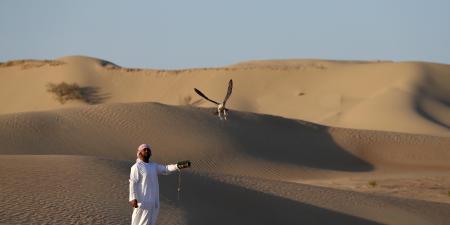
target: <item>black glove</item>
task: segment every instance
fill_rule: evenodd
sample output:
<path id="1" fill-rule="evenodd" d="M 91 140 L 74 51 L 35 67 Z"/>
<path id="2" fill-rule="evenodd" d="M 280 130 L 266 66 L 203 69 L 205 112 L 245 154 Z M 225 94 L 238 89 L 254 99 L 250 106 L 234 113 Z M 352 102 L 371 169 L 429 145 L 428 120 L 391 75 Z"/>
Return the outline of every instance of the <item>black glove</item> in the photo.
<path id="1" fill-rule="evenodd" d="M 186 161 L 181 161 L 177 162 L 177 166 L 180 170 L 181 169 L 187 168 L 191 166 L 191 162 L 188 160 L 184 160 Z"/>

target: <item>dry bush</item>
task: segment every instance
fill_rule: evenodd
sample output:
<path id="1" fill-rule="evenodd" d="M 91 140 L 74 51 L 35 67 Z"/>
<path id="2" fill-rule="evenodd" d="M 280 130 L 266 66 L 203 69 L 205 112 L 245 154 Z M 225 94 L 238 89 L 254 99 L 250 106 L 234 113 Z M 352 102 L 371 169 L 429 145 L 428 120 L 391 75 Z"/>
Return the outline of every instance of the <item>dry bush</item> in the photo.
<path id="1" fill-rule="evenodd" d="M 374 180 L 372 180 L 368 182 L 368 185 L 373 188 L 374 187 L 378 186 L 377 185 L 377 182 Z"/>
<path id="2" fill-rule="evenodd" d="M 56 98 L 61 104 L 65 104 L 66 101 L 73 100 L 78 100 L 85 101 L 82 91 L 82 87 L 81 89 L 78 84 L 74 83 L 73 84 L 69 84 L 64 82 L 62 82 L 58 84 L 48 83 L 47 86 L 47 91 L 54 94 Z"/>

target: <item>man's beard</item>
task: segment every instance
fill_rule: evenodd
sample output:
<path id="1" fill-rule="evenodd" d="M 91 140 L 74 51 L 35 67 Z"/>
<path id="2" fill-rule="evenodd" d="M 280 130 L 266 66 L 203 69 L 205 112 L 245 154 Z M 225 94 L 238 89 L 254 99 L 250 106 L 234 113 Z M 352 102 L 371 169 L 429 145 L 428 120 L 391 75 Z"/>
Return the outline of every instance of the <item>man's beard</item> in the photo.
<path id="1" fill-rule="evenodd" d="M 139 153 L 139 154 L 142 158 L 142 160 L 146 161 L 150 161 L 149 160 L 151 156 L 151 154 L 146 155 L 142 153 Z"/>
<path id="2" fill-rule="evenodd" d="M 151 156 L 151 155 L 146 156 L 148 157 L 144 156 L 143 157 L 146 161 L 150 161 L 149 160 Z"/>

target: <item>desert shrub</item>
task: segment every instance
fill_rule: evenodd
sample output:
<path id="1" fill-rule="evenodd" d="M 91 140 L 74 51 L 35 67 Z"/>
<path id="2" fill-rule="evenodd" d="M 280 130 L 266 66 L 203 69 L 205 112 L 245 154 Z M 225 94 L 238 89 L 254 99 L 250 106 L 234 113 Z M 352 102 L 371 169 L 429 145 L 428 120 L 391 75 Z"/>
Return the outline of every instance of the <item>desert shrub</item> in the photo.
<path id="1" fill-rule="evenodd" d="M 48 83 L 47 86 L 47 91 L 54 94 L 56 99 L 62 104 L 65 104 L 66 101 L 73 100 L 79 100 L 84 101 L 82 90 L 77 83 L 70 84 L 63 82 L 62 82 L 58 84 Z"/>
<path id="2" fill-rule="evenodd" d="M 368 185 L 371 187 L 376 187 L 377 186 L 377 182 L 374 180 L 372 180 L 368 182 Z"/>
<path id="3" fill-rule="evenodd" d="M 450 189 L 448 192 L 448 196 L 450 197 Z"/>

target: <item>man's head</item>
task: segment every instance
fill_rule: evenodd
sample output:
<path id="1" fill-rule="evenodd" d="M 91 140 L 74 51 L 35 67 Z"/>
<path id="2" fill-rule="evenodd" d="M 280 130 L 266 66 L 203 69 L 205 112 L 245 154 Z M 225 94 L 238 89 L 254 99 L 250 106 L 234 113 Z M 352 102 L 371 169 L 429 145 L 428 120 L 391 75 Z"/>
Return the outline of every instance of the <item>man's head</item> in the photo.
<path id="1" fill-rule="evenodd" d="M 148 162 L 150 157 L 152 155 L 150 146 L 147 144 L 142 144 L 138 147 L 137 156 L 138 158 L 146 162 Z"/>

